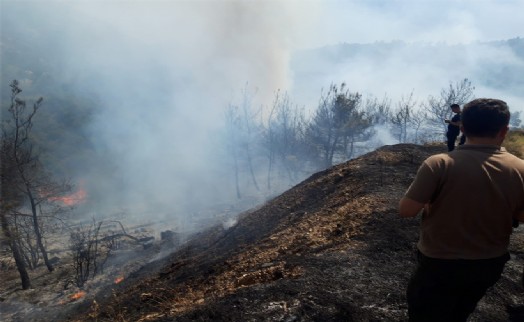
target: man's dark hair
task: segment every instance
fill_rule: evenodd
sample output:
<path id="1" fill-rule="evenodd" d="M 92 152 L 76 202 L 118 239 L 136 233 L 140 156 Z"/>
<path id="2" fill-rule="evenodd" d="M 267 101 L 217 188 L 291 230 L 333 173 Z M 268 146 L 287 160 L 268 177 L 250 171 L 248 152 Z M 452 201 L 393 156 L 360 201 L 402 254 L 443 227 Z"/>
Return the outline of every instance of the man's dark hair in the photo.
<path id="1" fill-rule="evenodd" d="M 463 109 L 461 119 L 465 134 L 468 137 L 495 137 L 498 132 L 509 124 L 510 116 L 509 109 L 505 101 L 496 99 L 480 98 L 481 99 L 476 99 L 466 104 Z"/>
<path id="2" fill-rule="evenodd" d="M 460 105 L 455 103 L 456 104 L 451 104 L 450 107 L 452 109 L 456 108 L 460 108 Z"/>

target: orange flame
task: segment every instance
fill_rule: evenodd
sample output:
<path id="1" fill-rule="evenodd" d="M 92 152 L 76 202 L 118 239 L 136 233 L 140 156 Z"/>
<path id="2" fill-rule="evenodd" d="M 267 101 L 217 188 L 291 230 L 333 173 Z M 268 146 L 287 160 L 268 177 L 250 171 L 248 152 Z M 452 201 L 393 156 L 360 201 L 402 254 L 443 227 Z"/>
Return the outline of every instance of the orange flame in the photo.
<path id="1" fill-rule="evenodd" d="M 75 300 L 77 300 L 85 296 L 86 294 L 86 292 L 82 291 L 80 291 L 76 293 L 71 295 L 70 298 L 70 299 L 74 301 Z"/>
<path id="2" fill-rule="evenodd" d="M 87 192 L 82 188 L 79 189 L 79 190 L 69 195 L 58 197 L 54 197 L 49 199 L 53 201 L 58 201 L 62 203 L 67 206 L 72 206 L 81 203 L 85 202 L 87 196 Z"/>
<path id="3" fill-rule="evenodd" d="M 115 285 L 116 284 L 118 284 L 124 280 L 124 277 L 120 276 L 118 277 L 114 280 Z"/>

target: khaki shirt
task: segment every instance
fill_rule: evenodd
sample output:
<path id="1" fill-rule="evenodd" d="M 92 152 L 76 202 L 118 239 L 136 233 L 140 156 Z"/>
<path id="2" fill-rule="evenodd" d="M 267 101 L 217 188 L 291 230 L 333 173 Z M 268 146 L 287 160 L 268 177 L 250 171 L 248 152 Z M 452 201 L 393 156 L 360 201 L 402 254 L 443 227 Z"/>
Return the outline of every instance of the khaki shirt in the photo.
<path id="1" fill-rule="evenodd" d="M 462 145 L 452 152 L 434 155 L 425 160 L 419 169 L 415 179 L 406 193 L 406 197 L 421 203 L 429 203 L 429 211 L 423 211 L 418 248 L 424 255 L 435 258 L 452 259 L 485 259 L 497 257 L 506 253 L 512 228 L 512 218 L 518 212 L 524 210 L 524 161 L 509 153 L 503 148 L 490 145 Z"/>

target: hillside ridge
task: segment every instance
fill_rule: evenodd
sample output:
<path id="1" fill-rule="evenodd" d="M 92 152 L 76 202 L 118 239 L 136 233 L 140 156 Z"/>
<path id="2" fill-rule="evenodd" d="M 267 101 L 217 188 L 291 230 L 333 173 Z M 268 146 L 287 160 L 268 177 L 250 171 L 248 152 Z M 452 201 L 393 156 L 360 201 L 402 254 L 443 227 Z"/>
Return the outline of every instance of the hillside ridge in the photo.
<path id="1" fill-rule="evenodd" d="M 108 292 L 87 303 L 82 313 L 68 316 L 71 321 L 302 321 L 401 321 L 406 319 L 405 287 L 415 263 L 415 244 L 418 234 L 418 219 L 402 219 L 397 217 L 397 202 L 411 181 L 420 163 L 429 155 L 444 152 L 445 147 L 401 144 L 388 146 L 315 174 L 262 206 L 242 214 L 234 226 L 228 229 L 218 226 L 196 235 L 180 249 L 163 261 L 150 264 Z M 519 283 L 524 262 L 524 237 L 519 227 L 512 238 L 511 250 L 512 256 L 501 279 L 479 304 L 470 321 L 516 321 L 524 316 L 523 291 Z"/>

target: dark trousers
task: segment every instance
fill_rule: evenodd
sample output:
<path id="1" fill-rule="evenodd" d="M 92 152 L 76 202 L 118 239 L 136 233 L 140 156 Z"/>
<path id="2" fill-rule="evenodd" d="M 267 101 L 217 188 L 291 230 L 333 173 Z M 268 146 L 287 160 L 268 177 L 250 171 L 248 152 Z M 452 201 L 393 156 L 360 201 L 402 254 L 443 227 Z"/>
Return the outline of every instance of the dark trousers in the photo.
<path id="1" fill-rule="evenodd" d="M 473 312 L 478 302 L 484 295 L 488 288 L 494 285 L 500 277 L 505 264 L 510 258 L 508 254 L 493 259 L 471 260 L 449 260 L 430 258 L 418 252 L 418 265 L 408 285 L 407 293 L 409 322 L 419 321 L 430 322 L 444 321 L 449 322 L 467 321 L 468 316 Z"/>
<path id="2" fill-rule="evenodd" d="M 455 145 L 458 134 L 449 133 L 448 132 L 446 136 L 447 138 L 447 143 L 448 151 L 452 151 L 455 149 Z"/>
<path id="3" fill-rule="evenodd" d="M 463 133 L 460 138 L 459 145 L 464 145 L 465 143 L 466 137 Z"/>

